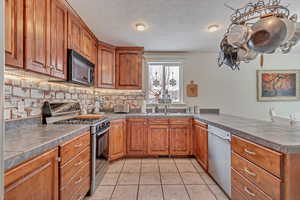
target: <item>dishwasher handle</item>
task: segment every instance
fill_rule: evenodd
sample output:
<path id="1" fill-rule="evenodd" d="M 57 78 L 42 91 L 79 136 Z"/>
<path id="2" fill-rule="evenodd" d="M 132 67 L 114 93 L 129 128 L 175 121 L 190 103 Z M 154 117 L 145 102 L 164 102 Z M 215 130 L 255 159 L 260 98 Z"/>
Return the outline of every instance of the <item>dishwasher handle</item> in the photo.
<path id="1" fill-rule="evenodd" d="M 231 134 L 230 133 L 226 133 L 226 134 L 214 132 L 210 130 L 209 129 L 208 133 L 212 134 L 222 139 L 223 140 L 227 141 L 231 141 Z"/>

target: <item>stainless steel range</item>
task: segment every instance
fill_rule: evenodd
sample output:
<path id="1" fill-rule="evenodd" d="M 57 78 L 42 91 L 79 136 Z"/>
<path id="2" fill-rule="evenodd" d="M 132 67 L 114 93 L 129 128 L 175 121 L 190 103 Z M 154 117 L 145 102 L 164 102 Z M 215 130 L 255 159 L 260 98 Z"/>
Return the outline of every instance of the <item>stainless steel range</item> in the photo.
<path id="1" fill-rule="evenodd" d="M 91 116 L 93 117 L 85 116 L 83 117 L 79 115 L 80 107 L 78 103 L 66 103 L 56 103 L 54 104 L 49 104 L 51 108 L 47 109 L 50 113 L 48 112 L 48 116 L 53 116 L 50 118 L 57 118 L 48 121 L 53 121 L 54 124 L 86 124 L 90 125 L 91 139 L 91 158 L 92 162 L 91 167 L 91 187 L 90 194 L 93 194 L 97 185 L 100 183 L 107 169 L 108 165 L 108 134 L 110 127 L 110 123 L 108 119 L 103 117 Z M 66 108 L 72 108 L 72 111 L 71 111 Z M 58 119 L 63 117 L 64 119 L 60 120 Z"/>

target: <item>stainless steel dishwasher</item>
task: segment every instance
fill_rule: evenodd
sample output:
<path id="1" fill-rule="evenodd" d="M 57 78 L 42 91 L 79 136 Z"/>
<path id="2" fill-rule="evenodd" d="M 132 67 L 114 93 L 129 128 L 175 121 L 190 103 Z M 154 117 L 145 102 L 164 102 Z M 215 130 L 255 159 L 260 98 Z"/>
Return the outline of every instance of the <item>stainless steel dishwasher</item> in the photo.
<path id="1" fill-rule="evenodd" d="M 209 173 L 222 189 L 226 192 L 229 197 L 231 197 L 231 133 L 216 127 L 208 125 L 208 157 L 209 161 L 208 170 Z"/>

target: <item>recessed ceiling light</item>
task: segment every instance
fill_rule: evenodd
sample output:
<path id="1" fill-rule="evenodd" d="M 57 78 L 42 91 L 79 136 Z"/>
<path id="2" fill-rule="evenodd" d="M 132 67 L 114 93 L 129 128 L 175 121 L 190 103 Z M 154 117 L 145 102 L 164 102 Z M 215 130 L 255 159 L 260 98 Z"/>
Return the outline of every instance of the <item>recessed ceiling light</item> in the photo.
<path id="1" fill-rule="evenodd" d="M 141 32 L 146 30 L 146 25 L 142 23 L 139 23 L 134 26 L 136 26 L 136 30 Z"/>
<path id="2" fill-rule="evenodd" d="M 216 32 L 218 29 L 219 31 L 220 25 L 214 24 L 213 25 L 209 25 L 208 27 L 208 31 L 211 32 Z"/>

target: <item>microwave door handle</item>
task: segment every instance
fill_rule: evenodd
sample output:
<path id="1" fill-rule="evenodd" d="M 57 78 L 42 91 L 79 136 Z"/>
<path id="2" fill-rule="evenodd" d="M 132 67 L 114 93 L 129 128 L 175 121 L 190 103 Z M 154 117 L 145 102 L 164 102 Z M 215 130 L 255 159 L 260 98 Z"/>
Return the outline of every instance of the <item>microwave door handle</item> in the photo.
<path id="1" fill-rule="evenodd" d="M 90 75 L 89 80 L 92 84 L 94 81 L 94 77 L 93 79 L 94 72 L 93 74 L 93 69 L 90 69 Z"/>

